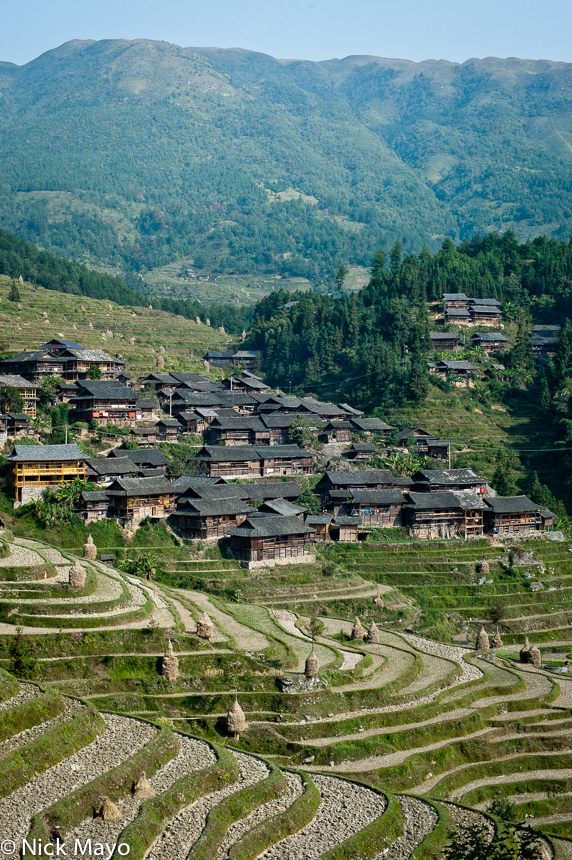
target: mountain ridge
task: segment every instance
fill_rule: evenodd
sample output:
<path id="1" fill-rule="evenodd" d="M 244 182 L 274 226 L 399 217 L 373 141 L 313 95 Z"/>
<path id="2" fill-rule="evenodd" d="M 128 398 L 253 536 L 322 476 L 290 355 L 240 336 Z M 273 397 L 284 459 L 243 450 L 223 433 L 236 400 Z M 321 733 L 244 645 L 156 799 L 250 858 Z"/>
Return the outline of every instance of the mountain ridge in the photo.
<path id="1" fill-rule="evenodd" d="M 458 242 L 481 232 L 513 230 L 520 240 L 544 233 L 562 239 L 572 235 L 572 64 L 557 61 L 502 58 L 408 61 L 358 55 L 322 61 L 284 60 L 244 49 L 186 48 L 153 40 L 73 40 L 21 66 L 0 65 L 0 136 L 4 155 L 0 181 L 0 225 L 55 252 L 91 263 L 141 273 L 181 258 L 202 271 L 241 274 L 271 272 L 329 284 L 340 264 L 368 265 L 378 247 L 400 241 L 406 250 L 436 249 L 447 236 Z"/>

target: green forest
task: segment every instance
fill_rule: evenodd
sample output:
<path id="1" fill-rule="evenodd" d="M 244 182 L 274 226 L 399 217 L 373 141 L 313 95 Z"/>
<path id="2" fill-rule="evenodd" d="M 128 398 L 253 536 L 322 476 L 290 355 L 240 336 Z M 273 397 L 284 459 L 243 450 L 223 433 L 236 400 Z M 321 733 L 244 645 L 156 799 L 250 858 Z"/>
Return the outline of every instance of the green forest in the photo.
<path id="1" fill-rule="evenodd" d="M 513 231 L 521 242 L 542 233 L 562 239 L 572 234 L 572 126 L 568 108 L 572 87 L 572 74 L 567 64 L 489 59 L 462 64 L 350 58 L 322 63 L 283 61 L 245 51 L 184 48 L 148 40 L 73 42 L 45 54 L 25 66 L 0 65 L 0 139 L 3 153 L 0 175 L 0 225 L 56 254 L 133 276 L 184 258 L 201 272 L 241 274 L 266 273 L 307 277 L 315 288 L 331 288 L 340 264 L 368 265 L 378 247 L 401 243 L 406 253 L 418 253 L 425 245 L 434 254 L 448 235 L 457 243 L 480 233 Z M 146 287 L 139 276 L 128 283 L 138 291 Z"/>

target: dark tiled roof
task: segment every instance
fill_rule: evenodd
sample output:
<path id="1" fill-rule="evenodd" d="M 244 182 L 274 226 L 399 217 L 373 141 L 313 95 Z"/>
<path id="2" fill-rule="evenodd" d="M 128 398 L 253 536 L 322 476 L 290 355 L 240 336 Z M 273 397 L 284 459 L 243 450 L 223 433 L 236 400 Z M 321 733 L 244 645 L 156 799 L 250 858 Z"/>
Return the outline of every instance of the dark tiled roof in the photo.
<path id="1" fill-rule="evenodd" d="M 450 317 L 468 318 L 470 316 L 468 310 L 460 309 L 448 309 L 445 314 Z"/>
<path id="2" fill-rule="evenodd" d="M 177 514 L 190 513 L 195 512 L 202 516 L 208 516 L 246 514 L 252 513 L 253 509 L 244 503 L 241 499 L 229 498 L 217 500 L 207 499 L 194 499 L 186 498 L 181 501 L 177 509 Z"/>
<path id="3" fill-rule="evenodd" d="M 257 509 L 261 512 L 277 513 L 282 516 L 294 516 L 304 511 L 305 509 L 282 498 L 266 501 Z"/>
<path id="4" fill-rule="evenodd" d="M 81 382 L 81 387 L 76 398 L 74 398 L 74 402 L 82 399 L 91 397 L 104 400 L 135 402 L 139 400 L 139 394 L 132 389 L 110 380 L 102 384 L 91 382 Z"/>
<path id="5" fill-rule="evenodd" d="M 211 422 L 210 427 L 214 429 L 231 430 L 248 430 L 264 432 L 267 429 L 260 419 L 254 416 L 239 415 L 235 412 L 233 416 L 223 416 L 219 415 Z"/>
<path id="6" fill-rule="evenodd" d="M 305 523 L 310 526 L 319 525 L 326 525 L 330 523 L 332 519 L 332 515 L 309 515 L 305 517 Z"/>
<path id="7" fill-rule="evenodd" d="M 201 459 L 205 459 L 216 462 L 260 461 L 262 457 L 253 446 L 209 446 L 205 445 L 196 456 Z"/>
<path id="8" fill-rule="evenodd" d="M 29 382 L 19 375 L 7 374 L 9 375 L 0 375 L 0 388 L 7 387 L 37 389 L 39 386 L 35 383 Z"/>
<path id="9" fill-rule="evenodd" d="M 438 362 L 437 367 L 440 368 L 445 368 L 451 370 L 477 370 L 477 367 L 468 361 L 464 360 L 443 360 Z"/>
<path id="10" fill-rule="evenodd" d="M 271 429 L 289 428 L 295 421 L 301 420 L 310 425 L 319 428 L 324 427 L 324 422 L 318 417 L 312 414 L 304 413 L 279 413 L 275 414 L 262 415 L 261 419 L 265 426 Z"/>
<path id="11" fill-rule="evenodd" d="M 504 335 L 499 333 L 481 332 L 476 332 L 471 335 L 471 339 L 479 340 L 487 342 L 508 342 L 508 339 Z"/>
<path id="12" fill-rule="evenodd" d="M 349 516 L 337 516 L 334 522 L 334 525 L 343 526 L 360 526 L 362 523 L 362 518 L 358 516 L 351 517 Z"/>
<path id="13" fill-rule="evenodd" d="M 471 306 L 471 313 L 476 313 L 501 316 L 501 309 L 493 305 L 488 305 L 476 304 Z"/>
<path id="14" fill-rule="evenodd" d="M 511 513 L 541 511 L 541 506 L 533 502 L 527 496 L 521 495 L 520 496 L 484 498 L 486 503 L 495 513 Z"/>
<path id="15" fill-rule="evenodd" d="M 500 303 L 497 299 L 491 298 L 469 298 L 470 305 L 477 306 L 488 307 L 486 306 L 495 307 L 500 307 Z"/>
<path id="16" fill-rule="evenodd" d="M 127 456 L 120 458 L 95 458 L 86 460 L 86 466 L 100 476 L 128 474 L 137 474 L 139 469 Z"/>
<path id="17" fill-rule="evenodd" d="M 442 297 L 444 301 L 452 301 L 456 300 L 463 301 L 467 301 L 469 297 L 462 293 L 444 293 Z"/>
<path id="18" fill-rule="evenodd" d="M 160 477 L 134 478 L 119 478 L 115 480 L 108 491 L 110 495 L 133 496 L 139 496 L 166 494 L 175 493 L 177 492 L 174 486 L 165 476 Z"/>
<path id="19" fill-rule="evenodd" d="M 211 486 L 217 483 L 220 479 L 215 477 L 182 475 L 173 482 L 173 485 L 179 492 L 184 493 L 190 488 L 201 488 L 207 486 Z"/>
<path id="20" fill-rule="evenodd" d="M 463 491 L 437 493 L 419 493 L 409 492 L 407 506 L 415 508 L 417 510 L 462 510 L 474 508 L 477 509 L 486 509 L 482 496 L 469 490 Z"/>
<path id="21" fill-rule="evenodd" d="M 127 456 L 133 462 L 139 465 L 144 464 L 148 464 L 154 466 L 161 466 L 166 465 L 170 462 L 160 449 L 149 448 L 145 450 L 133 450 L 127 449 L 119 451 L 116 455 L 112 451 L 109 457 L 116 456 Z"/>
<path id="22" fill-rule="evenodd" d="M 85 492 L 85 491 L 81 493 L 82 500 L 86 501 L 97 502 L 108 502 L 109 500 L 107 493 L 101 491 L 99 492 Z"/>
<path id="23" fill-rule="evenodd" d="M 181 425 L 178 420 L 169 418 L 170 419 L 163 419 L 159 420 L 157 426 L 171 427 L 172 428 L 180 429 Z"/>
<path id="24" fill-rule="evenodd" d="M 356 489 L 351 491 L 352 495 L 352 501 L 358 504 L 385 505 L 402 505 L 404 502 L 404 497 L 401 491 L 395 488 L 384 490 L 370 490 Z"/>
<path id="25" fill-rule="evenodd" d="M 324 429 L 325 432 L 329 432 L 335 430 L 343 429 L 354 430 L 353 423 L 348 420 L 337 420 L 335 421 L 329 421 Z"/>
<path id="26" fill-rule="evenodd" d="M 532 329 L 533 333 L 542 334 L 542 332 L 561 332 L 561 325 L 535 325 Z"/>
<path id="27" fill-rule="evenodd" d="M 375 444 L 359 443 L 353 443 L 350 450 L 357 453 L 371 453 L 371 454 L 375 453 L 376 449 Z"/>
<path id="28" fill-rule="evenodd" d="M 58 338 L 54 338 L 46 343 L 40 346 L 40 349 L 46 349 L 63 348 L 61 347 L 69 348 L 77 350 L 84 350 L 85 348 L 71 340 Z"/>
<path id="29" fill-rule="evenodd" d="M 418 470 L 412 477 L 414 482 L 418 483 L 423 482 L 430 484 L 440 484 L 445 485 L 459 483 L 478 483 L 482 484 L 486 483 L 486 479 L 476 474 L 473 470 L 467 468 L 465 469 L 437 470 Z"/>
<path id="30" fill-rule="evenodd" d="M 346 403 L 339 403 L 339 407 L 349 414 L 349 415 L 359 417 L 363 416 L 363 411 L 357 409 Z"/>
<path id="31" fill-rule="evenodd" d="M 303 523 L 296 517 L 268 516 L 251 519 L 249 517 L 242 525 L 234 529 L 229 533 L 233 536 L 248 537 L 256 538 L 259 537 L 276 537 L 297 534 L 311 534 L 315 531 Z"/>
<path id="32" fill-rule="evenodd" d="M 325 476 L 319 481 L 320 485 L 326 478 L 330 480 L 332 484 L 343 487 L 364 486 L 380 483 L 394 483 L 394 477 L 389 470 L 358 470 L 354 471 L 326 471 Z"/>
<path id="33" fill-rule="evenodd" d="M 430 339 L 435 341 L 440 340 L 447 340 L 454 339 L 459 340 L 459 332 L 430 332 Z"/>
<path id="34" fill-rule="evenodd" d="M 381 431 L 394 430 L 395 428 L 391 425 L 387 424 L 379 418 L 354 418 L 350 421 L 356 429 L 366 431 Z"/>
<path id="35" fill-rule="evenodd" d="M 84 460 L 87 458 L 82 453 L 77 444 L 69 444 L 67 445 L 14 445 L 14 453 L 7 459 L 13 462 L 72 461 Z"/>

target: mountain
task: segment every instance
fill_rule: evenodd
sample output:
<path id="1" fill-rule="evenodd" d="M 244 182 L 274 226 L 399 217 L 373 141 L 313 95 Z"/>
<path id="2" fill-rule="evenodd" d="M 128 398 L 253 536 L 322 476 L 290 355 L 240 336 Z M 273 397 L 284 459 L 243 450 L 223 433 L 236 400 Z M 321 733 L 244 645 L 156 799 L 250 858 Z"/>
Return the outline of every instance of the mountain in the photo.
<path id="1" fill-rule="evenodd" d="M 431 60 L 420 63 L 363 56 L 320 62 L 285 60 L 237 49 L 182 48 L 168 43 L 144 40 L 71 41 L 21 67 L 0 63 L 0 225 L 58 254 L 112 269 L 139 274 L 181 258 L 202 272 L 251 273 L 271 272 L 330 283 L 340 263 L 369 265 L 377 247 L 400 241 L 407 251 L 438 248 L 446 236 L 463 241 L 478 232 L 513 230 L 522 241 L 542 233 L 566 240 L 572 232 L 572 65 L 558 62 L 489 58 L 460 64 Z"/>

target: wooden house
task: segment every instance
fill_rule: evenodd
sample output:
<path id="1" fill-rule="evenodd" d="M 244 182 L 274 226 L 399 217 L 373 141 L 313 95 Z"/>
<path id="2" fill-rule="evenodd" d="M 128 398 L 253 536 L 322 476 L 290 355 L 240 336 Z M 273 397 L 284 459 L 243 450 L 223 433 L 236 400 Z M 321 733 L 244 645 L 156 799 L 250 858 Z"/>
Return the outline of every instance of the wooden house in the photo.
<path id="1" fill-rule="evenodd" d="M 404 496 L 398 488 L 385 490 L 357 489 L 351 490 L 351 498 L 343 503 L 341 507 L 341 514 L 352 518 L 359 517 L 364 526 L 373 526 L 379 528 L 397 527 L 402 525 L 402 511 L 404 503 Z M 340 517 L 336 515 L 336 521 L 339 522 Z"/>
<path id="2" fill-rule="evenodd" d="M 332 493 L 341 491 L 346 493 L 354 489 L 389 489 L 394 486 L 395 478 L 389 470 L 360 470 L 351 471 L 326 471 L 313 490 L 320 498 L 323 506 L 327 507 L 332 501 Z"/>
<path id="3" fill-rule="evenodd" d="M 481 495 L 485 495 L 487 488 L 486 479 L 478 475 L 472 470 L 466 469 L 432 470 L 420 470 L 414 473 L 412 477 L 413 484 L 412 489 L 416 492 L 427 492 L 431 493 L 454 492 L 458 490 L 471 490 Z"/>
<path id="4" fill-rule="evenodd" d="M 445 325 L 467 326 L 471 325 L 471 316 L 468 310 L 464 309 L 455 309 L 446 309 L 445 312 L 444 319 Z"/>
<path id="5" fill-rule="evenodd" d="M 228 367 L 233 364 L 234 351 L 230 351 L 208 350 L 204 357 L 207 362 L 214 367 Z"/>
<path id="6" fill-rule="evenodd" d="M 178 420 L 169 418 L 165 418 L 159 420 L 156 426 L 158 433 L 158 440 L 168 442 L 176 442 L 182 426 Z"/>
<path id="7" fill-rule="evenodd" d="M 170 481 L 164 476 L 159 477 L 127 478 L 120 478 L 113 482 L 107 491 L 110 501 L 109 516 L 125 522 L 129 522 L 146 518 L 161 519 L 167 518 L 175 509 L 175 504 L 178 493 Z"/>
<path id="8" fill-rule="evenodd" d="M 490 354 L 495 353 L 500 354 L 506 352 L 510 345 L 509 340 L 503 334 L 495 332 L 476 332 L 470 336 L 471 345 L 481 348 L 485 353 Z"/>
<path id="9" fill-rule="evenodd" d="M 261 419 L 255 416 L 240 415 L 231 410 L 233 415 L 227 416 L 217 415 L 209 425 L 205 432 L 205 437 L 210 445 L 222 443 L 226 446 L 255 445 L 270 444 L 270 432 Z"/>
<path id="10" fill-rule="evenodd" d="M 357 516 L 345 516 L 337 515 L 335 519 L 330 525 L 329 533 L 332 540 L 342 542 L 357 542 L 365 540 L 369 530 L 364 529 L 361 517 Z"/>
<path id="11" fill-rule="evenodd" d="M 346 454 L 347 458 L 354 461 L 366 461 L 375 456 L 377 450 L 375 444 L 359 443 L 353 443 L 350 449 Z"/>
<path id="12" fill-rule="evenodd" d="M 157 426 L 153 426 L 151 427 L 132 427 L 130 431 L 130 438 L 135 441 L 138 447 L 152 446 L 156 445 L 159 439 L 159 431 Z"/>
<path id="13" fill-rule="evenodd" d="M 124 427 L 134 426 L 137 419 L 137 410 L 136 405 L 140 398 L 137 392 L 114 381 L 106 382 L 99 380 L 87 380 L 82 383 L 76 396 L 69 400 L 71 407 L 70 420 L 74 421 L 93 422 L 100 426 L 105 426 L 109 424 Z"/>
<path id="14" fill-rule="evenodd" d="M 326 542 L 329 538 L 329 529 L 332 519 L 332 515 L 317 515 L 307 514 L 304 519 L 305 524 L 312 528 L 315 532 L 312 539 L 315 542 Z"/>
<path id="15" fill-rule="evenodd" d="M 109 510 L 109 498 L 106 492 L 102 491 L 83 491 L 81 495 L 78 513 L 84 520 L 86 525 L 102 520 L 107 518 Z"/>
<path id="16" fill-rule="evenodd" d="M 85 456 L 76 444 L 66 445 L 15 445 L 13 454 L 6 458 L 10 465 L 10 479 L 15 492 L 15 507 L 38 498 L 46 488 L 53 487 L 78 479 L 85 481 Z"/>
<path id="17" fill-rule="evenodd" d="M 465 360 L 440 360 L 436 366 L 436 373 L 447 378 L 453 378 L 454 382 L 470 385 L 474 385 L 474 372 L 479 369 L 470 362 Z"/>
<path id="18" fill-rule="evenodd" d="M 297 517 L 269 516 L 247 518 L 240 526 L 230 531 L 230 553 L 245 566 L 252 567 L 275 563 L 288 563 L 292 561 L 311 560 L 310 541 L 315 533 L 314 529 L 303 523 Z"/>
<path id="19" fill-rule="evenodd" d="M 11 375 L 0 375 L 0 412 L 7 413 L 10 409 L 13 403 L 9 400 L 7 389 L 17 392 L 21 397 L 23 404 L 22 409 L 24 414 L 32 418 L 36 418 L 36 405 L 38 385 L 25 379 L 19 375 Z"/>
<path id="20" fill-rule="evenodd" d="M 207 499 L 193 499 L 186 496 L 183 500 L 179 499 L 176 509 L 171 516 L 171 520 L 177 533 L 186 538 L 203 540 L 216 539 L 226 536 L 232 529 L 240 525 L 246 518 L 248 514 L 253 513 L 253 508 L 237 498 L 230 498 L 217 500 Z"/>
<path id="21" fill-rule="evenodd" d="M 266 476 L 280 476 L 311 473 L 313 469 L 314 453 L 300 449 L 298 445 L 282 445 L 280 446 L 265 446 L 256 448 L 263 459 L 262 474 Z"/>
<path id="22" fill-rule="evenodd" d="M 378 418 L 373 418 L 355 417 L 350 419 L 355 432 L 355 434 L 364 435 L 371 439 L 378 436 L 388 438 L 396 428 L 386 423 Z"/>
<path id="23" fill-rule="evenodd" d="M 532 331 L 531 340 L 532 350 L 536 358 L 544 359 L 553 357 L 556 353 L 560 337 L 561 325 L 534 325 Z"/>
<path id="24" fill-rule="evenodd" d="M 409 492 L 403 509 L 404 523 L 410 530 L 412 536 L 418 539 L 459 538 L 474 538 L 483 536 L 485 505 L 482 495 L 469 491 L 425 493 Z"/>
<path id="25" fill-rule="evenodd" d="M 223 477 L 227 478 L 242 477 L 260 477 L 263 473 L 263 458 L 254 447 L 249 445 L 217 446 L 206 445 L 197 453 L 196 458 L 204 462 L 209 477 Z"/>
<path id="26" fill-rule="evenodd" d="M 262 357 L 262 351 L 258 350 L 237 350 L 232 357 L 232 363 L 237 366 L 245 367 L 246 369 L 253 370 Z"/>
<path id="27" fill-rule="evenodd" d="M 221 384 L 223 390 L 240 391 L 251 393 L 255 392 L 260 393 L 268 391 L 269 386 L 260 379 L 252 374 L 248 373 L 238 377 L 229 377 L 223 380 Z"/>
<path id="28" fill-rule="evenodd" d="M 7 435 L 16 438 L 31 437 L 35 436 L 37 431 L 35 429 L 30 423 L 31 416 L 24 413 L 17 413 L 9 412 L 6 416 L 6 427 Z"/>
<path id="29" fill-rule="evenodd" d="M 480 300 L 480 304 L 470 304 L 469 312 L 472 325 L 494 326 L 498 326 L 502 318 L 502 312 L 496 300 Z"/>
<path id="30" fill-rule="evenodd" d="M 435 351 L 444 352 L 451 352 L 458 351 L 460 347 L 459 340 L 459 332 L 430 332 L 430 338 L 432 347 Z"/>
<path id="31" fill-rule="evenodd" d="M 503 534 L 533 531 L 539 531 L 543 529 L 544 523 L 541 513 L 543 509 L 538 505 L 525 496 L 513 496 L 511 497 L 503 497 L 485 498 L 487 508 L 485 514 L 485 522 L 487 531 L 493 534 Z"/>
<path id="32" fill-rule="evenodd" d="M 31 381 L 40 381 L 49 375 L 61 376 L 69 382 L 87 378 L 91 369 L 97 368 L 103 380 L 115 379 L 124 369 L 125 365 L 120 355 L 113 357 L 100 349 L 86 349 L 71 341 L 54 339 L 34 351 L 25 351 L 0 363 L 1 372 L 12 374 L 18 374 Z"/>
<path id="33" fill-rule="evenodd" d="M 121 477 L 136 477 L 140 476 L 140 471 L 138 466 L 127 456 L 115 458 L 90 458 L 85 461 L 86 471 L 86 480 L 95 483 L 100 486 L 108 486 L 115 480 Z"/>
<path id="34" fill-rule="evenodd" d="M 324 422 L 315 416 L 307 413 L 302 414 L 298 413 L 286 413 L 279 411 L 268 414 L 261 414 L 260 419 L 269 432 L 269 445 L 275 445 L 286 444 L 288 440 L 289 429 L 293 423 L 300 420 L 306 422 L 314 431 L 319 432 L 324 426 Z"/>
<path id="35" fill-rule="evenodd" d="M 166 473 L 170 462 L 160 449 L 154 448 L 140 449 L 123 449 L 119 448 L 111 451 L 108 458 L 109 459 L 128 457 L 131 461 L 141 469 L 161 469 Z"/>
<path id="36" fill-rule="evenodd" d="M 444 293 L 442 297 L 445 310 L 467 310 L 471 299 L 463 293 Z"/>
<path id="37" fill-rule="evenodd" d="M 346 420 L 334 420 L 328 422 L 320 433 L 318 439 L 324 443 L 343 443 L 352 441 L 355 432 L 352 421 Z"/>

